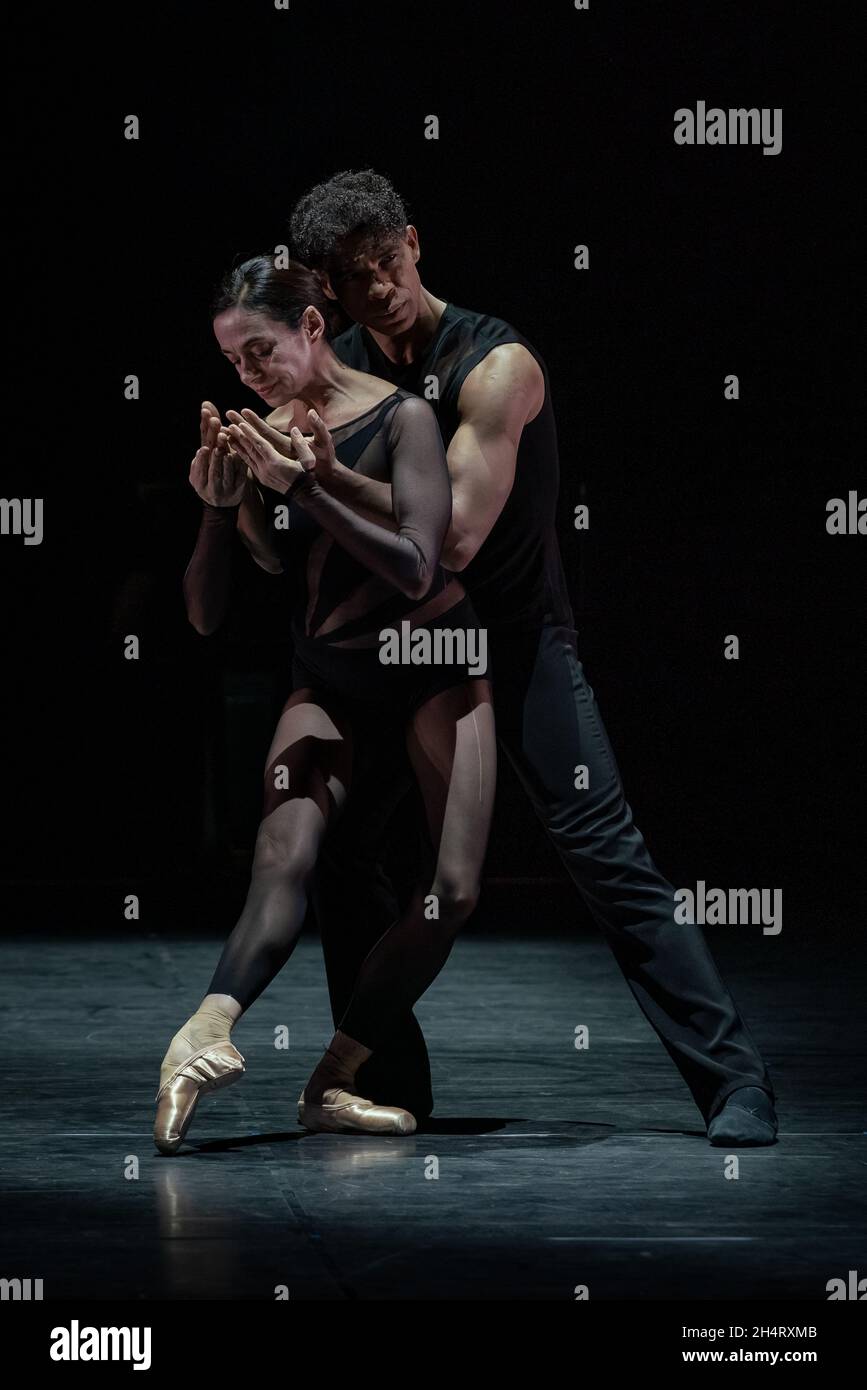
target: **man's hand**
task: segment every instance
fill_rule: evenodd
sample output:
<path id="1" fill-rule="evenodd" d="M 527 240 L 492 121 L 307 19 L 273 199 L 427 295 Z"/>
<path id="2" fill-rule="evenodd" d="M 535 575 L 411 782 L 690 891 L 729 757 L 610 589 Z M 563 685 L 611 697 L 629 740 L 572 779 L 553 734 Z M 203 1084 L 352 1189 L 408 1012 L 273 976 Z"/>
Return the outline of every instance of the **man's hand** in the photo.
<path id="1" fill-rule="evenodd" d="M 247 480 L 247 467 L 243 459 L 230 448 L 228 437 L 222 429 L 219 416 L 210 402 L 204 402 L 201 414 L 201 435 L 202 445 L 195 455 L 190 468 L 189 481 L 203 502 L 213 506 L 228 507 L 239 504 L 243 497 Z"/>

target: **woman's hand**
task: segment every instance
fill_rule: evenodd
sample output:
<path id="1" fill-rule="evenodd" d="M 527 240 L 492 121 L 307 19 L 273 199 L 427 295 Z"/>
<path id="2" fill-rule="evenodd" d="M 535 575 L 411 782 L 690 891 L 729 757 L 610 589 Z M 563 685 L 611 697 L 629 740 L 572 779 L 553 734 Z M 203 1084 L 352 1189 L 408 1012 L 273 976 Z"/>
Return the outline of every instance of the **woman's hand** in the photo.
<path id="1" fill-rule="evenodd" d="M 308 419 L 312 433 L 304 436 L 296 426 L 288 436 L 278 431 L 264 421 L 249 409 L 245 409 L 239 417 L 234 411 L 227 412 L 227 418 L 240 425 L 247 422 L 284 458 L 294 461 L 303 461 L 305 470 L 313 470 L 318 481 L 326 483 L 336 468 L 337 460 L 332 437 L 324 422 L 315 410 L 308 410 Z M 302 458 L 296 436 L 305 444 L 305 451 Z"/>
<path id="2" fill-rule="evenodd" d="M 306 473 L 314 468 L 315 458 L 300 430 L 295 426 L 288 437 L 273 429 L 248 410 L 241 416 L 231 410 L 226 416 L 233 421 L 228 430 L 228 438 L 238 455 L 262 485 L 284 494 Z M 246 419 L 247 415 L 253 416 L 253 422 Z"/>
<path id="3" fill-rule="evenodd" d="M 325 423 L 315 410 L 311 409 L 308 414 L 312 435 L 308 443 L 308 449 L 313 454 L 315 474 L 324 484 L 334 472 L 338 463 L 332 437 Z"/>
<path id="4" fill-rule="evenodd" d="M 190 468 L 189 481 L 203 502 L 213 506 L 228 507 L 237 505 L 242 501 L 247 481 L 247 466 L 243 459 L 231 449 L 228 436 L 222 428 L 219 416 L 210 402 L 203 402 L 201 414 L 201 446 L 194 457 Z"/>

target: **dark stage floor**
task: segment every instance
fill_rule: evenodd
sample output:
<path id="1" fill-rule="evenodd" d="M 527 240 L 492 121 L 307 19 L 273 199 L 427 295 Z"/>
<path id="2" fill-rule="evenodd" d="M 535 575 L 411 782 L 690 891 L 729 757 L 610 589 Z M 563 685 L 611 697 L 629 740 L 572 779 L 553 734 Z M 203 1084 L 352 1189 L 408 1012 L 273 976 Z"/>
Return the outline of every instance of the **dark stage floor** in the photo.
<path id="1" fill-rule="evenodd" d="M 292 1299 L 573 1299 L 578 1284 L 597 1299 L 826 1299 L 827 1280 L 867 1266 L 863 1084 L 863 950 L 834 944 L 806 911 L 798 924 L 791 909 L 781 936 L 762 939 L 759 928 L 716 928 L 707 936 L 768 1063 L 780 1097 L 781 1140 L 772 1149 L 739 1150 L 740 1176 L 726 1179 L 727 1151 L 710 1148 L 690 1095 L 637 1008 L 601 938 L 587 933 L 529 941 L 468 931 L 419 1010 L 434 1063 L 435 1118 L 410 1139 L 312 1135 L 297 1126 L 294 1103 L 331 1030 L 318 939 L 308 935 L 283 973 L 234 1032 L 249 1069 L 239 1085 L 202 1101 L 186 1148 L 175 1158 L 160 1157 L 152 1147 L 151 1128 L 159 1062 L 172 1034 L 194 1008 L 210 977 L 219 942 L 136 931 L 122 939 L 23 935 L 6 941 L 2 1016 L 7 1120 L 3 1130 L 3 1275 L 44 1279 L 44 1298 L 272 1300 L 282 1284 Z M 572 1039 L 577 1024 L 590 1025 L 590 1049 L 576 1052 Z M 280 1025 L 289 1025 L 288 1051 L 273 1046 Z"/>

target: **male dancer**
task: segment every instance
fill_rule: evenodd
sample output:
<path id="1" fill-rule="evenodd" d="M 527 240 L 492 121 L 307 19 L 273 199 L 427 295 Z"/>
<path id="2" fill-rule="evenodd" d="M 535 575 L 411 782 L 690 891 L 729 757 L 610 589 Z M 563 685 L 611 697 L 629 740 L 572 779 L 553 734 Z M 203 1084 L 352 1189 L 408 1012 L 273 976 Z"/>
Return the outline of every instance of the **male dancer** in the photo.
<path id="1" fill-rule="evenodd" d="M 443 564 L 460 573 L 488 635 L 499 741 L 571 877 L 609 943 L 634 996 L 689 1086 L 714 1145 L 774 1143 L 777 1129 L 772 1082 L 697 925 L 675 923 L 674 890 L 654 865 L 626 801 L 615 759 L 580 661 L 555 530 L 559 472 L 556 432 L 545 363 L 525 338 L 502 320 L 456 307 L 425 290 L 418 276 L 419 240 L 399 196 L 387 178 L 369 171 L 340 173 L 303 196 L 289 221 L 295 255 L 318 272 L 326 292 L 356 323 L 332 345 L 342 361 L 430 398 L 444 437 L 453 492 L 453 520 L 442 554 Z M 405 789 L 399 752 L 384 745 L 369 751 L 367 770 L 356 774 L 354 801 L 321 857 L 315 895 L 335 1021 L 343 1015 L 363 958 L 398 914 L 393 892 L 376 858 L 384 825 Z M 364 1095 L 405 1106 L 420 1119 L 432 1109 L 427 1051 L 416 1019 L 411 1013 L 357 1078 Z M 338 465 L 319 474 L 321 486 L 368 518 L 394 526 L 389 486 Z M 590 769 L 587 788 L 575 789 L 576 765 Z"/>

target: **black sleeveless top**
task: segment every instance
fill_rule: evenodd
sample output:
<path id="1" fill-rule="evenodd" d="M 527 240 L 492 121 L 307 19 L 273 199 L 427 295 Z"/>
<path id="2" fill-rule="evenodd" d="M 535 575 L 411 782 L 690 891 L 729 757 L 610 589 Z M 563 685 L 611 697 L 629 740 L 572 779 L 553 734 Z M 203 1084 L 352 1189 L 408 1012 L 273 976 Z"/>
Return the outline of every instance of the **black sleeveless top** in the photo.
<path id="1" fill-rule="evenodd" d="M 558 448 L 548 375 L 543 358 L 519 332 L 503 320 L 448 304 L 428 345 L 414 362 L 404 365 L 390 362 L 364 327 L 356 324 L 332 343 L 336 355 L 349 366 L 379 376 L 428 399 L 435 413 L 447 448 L 459 425 L 458 400 L 465 377 L 495 346 L 518 342 L 532 354 L 544 374 L 545 398 L 540 412 L 523 430 L 519 443 L 513 488 L 498 519 L 470 564 L 461 573 L 480 621 L 494 633 L 529 631 L 547 624 L 574 626 L 555 528 L 559 478 Z M 438 396 L 431 394 L 434 378 Z"/>

